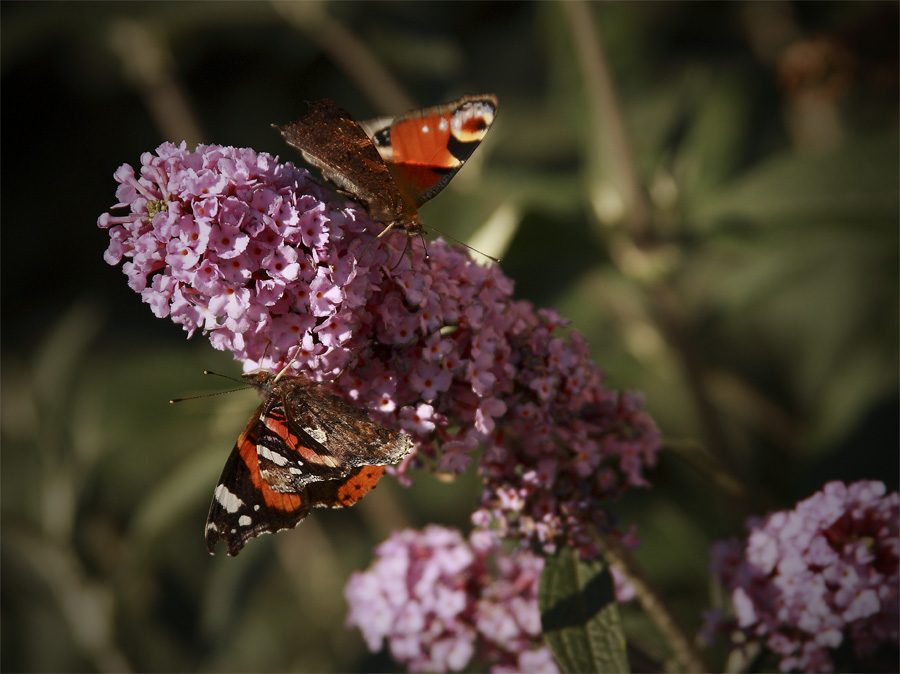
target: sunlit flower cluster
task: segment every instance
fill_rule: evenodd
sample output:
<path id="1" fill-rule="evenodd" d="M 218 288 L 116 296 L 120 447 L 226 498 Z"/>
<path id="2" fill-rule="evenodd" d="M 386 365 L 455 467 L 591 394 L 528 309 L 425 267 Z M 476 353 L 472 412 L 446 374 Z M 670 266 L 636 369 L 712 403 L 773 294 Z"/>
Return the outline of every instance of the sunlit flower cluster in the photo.
<path id="1" fill-rule="evenodd" d="M 565 322 L 554 312 L 512 299 L 513 283 L 498 267 L 475 264 L 466 252 L 439 241 L 429 242 L 427 259 L 421 242 L 398 232 L 372 242 L 385 226 L 371 221 L 360 207 L 335 202 L 301 169 L 247 149 L 200 145 L 194 152 L 167 143 L 143 155 L 139 174 L 126 164 L 116 171 L 118 207 L 129 211 L 121 216 L 104 214 L 97 223 L 110 232 L 106 262 L 122 265 L 129 283 L 159 317 L 169 317 L 189 332 L 204 332 L 217 349 L 231 350 L 247 371 L 260 366 L 275 370 L 296 355 L 294 367 L 315 379 L 330 378 L 349 365 L 335 386 L 349 399 L 415 436 L 420 451 L 400 468 L 432 461 L 437 469 L 457 474 L 468 467 L 478 446 L 484 449 L 479 468 L 485 482 L 482 502 L 475 523 L 552 551 L 559 544 L 576 544 L 586 556 L 593 555 L 592 530 L 610 527 L 603 505 L 629 487 L 646 485 L 642 471 L 655 462 L 659 435 L 637 396 L 607 390 L 581 336 L 565 329 Z"/>
<path id="2" fill-rule="evenodd" d="M 712 571 L 730 592 L 735 614 L 734 621 L 723 621 L 720 616 L 709 612 L 710 628 L 740 636 L 740 641 L 761 642 L 780 657 L 781 671 L 833 672 L 832 652 L 845 643 L 851 643 L 857 658 L 871 657 L 882 644 L 897 645 L 900 602 L 898 591 L 900 552 L 900 497 L 897 492 L 887 494 L 882 482 L 862 481 L 848 485 L 834 481 L 790 511 L 782 511 L 747 522 L 750 533 L 746 541 L 726 540 L 714 545 Z"/>
<path id="3" fill-rule="evenodd" d="M 368 570 L 354 574 L 344 590 L 349 604 L 348 624 L 360 627 L 370 650 L 377 651 L 386 643 L 393 658 L 413 672 L 442 672 L 463 670 L 474 660 L 494 672 L 556 672 L 557 668 L 549 651 L 542 643 L 537 597 L 538 582 L 544 563 L 542 558 L 523 550 L 510 557 L 503 553 L 495 536 L 486 531 L 475 531 L 466 541 L 458 531 L 431 525 L 421 531 L 408 530 L 397 532 L 376 548 L 376 560 Z"/>

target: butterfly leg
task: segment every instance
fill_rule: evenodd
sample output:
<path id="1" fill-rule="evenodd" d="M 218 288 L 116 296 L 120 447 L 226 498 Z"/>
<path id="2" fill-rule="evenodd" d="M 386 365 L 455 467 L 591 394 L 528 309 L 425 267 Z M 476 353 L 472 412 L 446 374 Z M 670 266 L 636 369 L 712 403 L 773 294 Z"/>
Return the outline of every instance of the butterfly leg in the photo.
<path id="1" fill-rule="evenodd" d="M 387 232 L 393 228 L 396 223 L 391 223 L 386 226 L 379 234 L 370 240 L 359 257 L 358 259 L 361 260 L 364 256 L 372 244 L 386 234 Z"/>
<path id="2" fill-rule="evenodd" d="M 404 248 L 399 257 L 397 262 L 394 266 L 390 268 L 391 273 L 399 266 L 402 261 L 404 256 L 409 248 L 410 244 L 410 237 L 407 237 Z M 426 249 L 426 251 L 426 261 L 428 258 Z M 423 239 L 423 245 L 424 243 L 424 237 Z"/>

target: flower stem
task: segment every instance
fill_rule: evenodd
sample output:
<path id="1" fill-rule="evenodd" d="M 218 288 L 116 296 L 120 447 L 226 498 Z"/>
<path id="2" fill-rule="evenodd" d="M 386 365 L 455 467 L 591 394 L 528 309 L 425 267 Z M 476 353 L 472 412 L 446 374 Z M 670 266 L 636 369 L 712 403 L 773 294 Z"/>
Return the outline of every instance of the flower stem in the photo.
<path id="1" fill-rule="evenodd" d="M 635 590 L 636 596 L 641 605 L 669 645 L 672 653 L 682 671 L 693 672 L 709 672 L 710 668 L 693 642 L 680 626 L 634 557 L 617 538 L 610 536 L 599 536 L 598 543 L 603 554 L 610 564 L 618 567 L 621 572 L 625 574 Z"/>

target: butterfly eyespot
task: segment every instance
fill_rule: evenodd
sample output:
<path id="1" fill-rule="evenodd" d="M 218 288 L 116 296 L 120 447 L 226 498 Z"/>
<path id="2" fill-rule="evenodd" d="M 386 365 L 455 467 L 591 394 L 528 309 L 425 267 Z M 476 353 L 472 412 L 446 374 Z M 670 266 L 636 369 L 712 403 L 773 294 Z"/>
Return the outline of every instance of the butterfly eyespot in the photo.
<path id="1" fill-rule="evenodd" d="M 328 100 L 311 103 L 309 112 L 300 120 L 282 127 L 276 126 L 288 144 L 298 149 L 308 163 L 321 170 L 324 177 L 345 194 L 364 206 L 371 217 L 390 227 L 402 228 L 409 237 L 418 236 L 424 228 L 418 217 L 418 208 L 441 191 L 462 166 L 493 123 L 499 104 L 495 94 L 466 95 L 446 104 L 409 112 L 395 117 L 377 119 L 359 123 L 346 110 Z M 470 146 L 464 152 L 457 148 L 460 142 Z"/>

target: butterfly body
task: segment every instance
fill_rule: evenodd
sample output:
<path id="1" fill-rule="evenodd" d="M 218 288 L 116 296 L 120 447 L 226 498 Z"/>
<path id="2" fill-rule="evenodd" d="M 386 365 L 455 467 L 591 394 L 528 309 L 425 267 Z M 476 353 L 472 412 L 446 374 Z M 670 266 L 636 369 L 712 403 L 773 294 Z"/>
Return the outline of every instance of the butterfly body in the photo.
<path id="1" fill-rule="evenodd" d="M 236 555 L 251 537 L 294 527 L 307 516 L 312 507 L 342 507 L 351 505 L 376 485 L 387 465 L 397 463 L 413 449 L 413 442 L 410 436 L 373 423 L 363 411 L 328 390 L 326 385 L 301 376 L 279 376 L 264 369 L 242 375 L 258 389 L 263 401 L 249 421 L 226 462 L 209 511 L 206 529 L 207 548 L 214 554 L 217 540 L 225 540 L 229 555 Z"/>
<path id="2" fill-rule="evenodd" d="M 417 213 L 420 207 L 444 188 L 481 142 L 492 125 L 500 103 L 494 94 L 468 95 L 447 104 L 408 112 L 396 117 L 385 117 L 359 123 L 345 110 L 328 99 L 311 103 L 309 113 L 298 122 L 278 128 L 288 144 L 300 150 L 307 162 L 320 169 L 326 179 L 335 184 L 340 192 L 364 205 L 370 216 L 391 228 L 401 228 L 410 236 L 420 235 L 424 228 Z"/>

